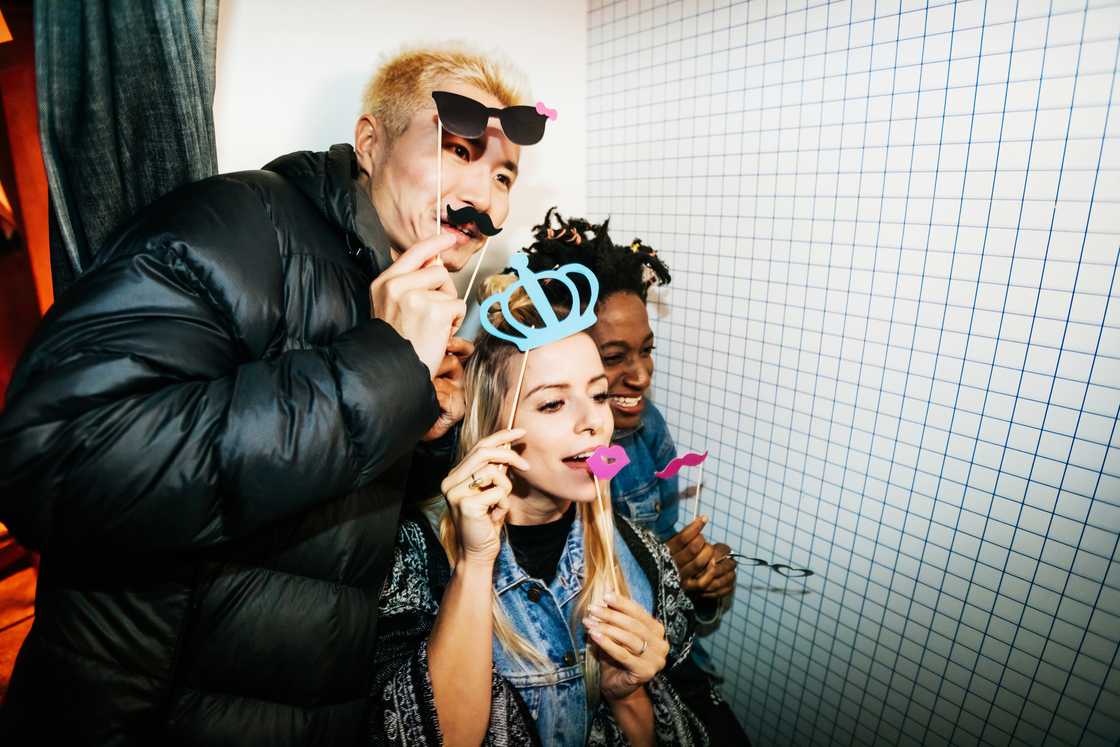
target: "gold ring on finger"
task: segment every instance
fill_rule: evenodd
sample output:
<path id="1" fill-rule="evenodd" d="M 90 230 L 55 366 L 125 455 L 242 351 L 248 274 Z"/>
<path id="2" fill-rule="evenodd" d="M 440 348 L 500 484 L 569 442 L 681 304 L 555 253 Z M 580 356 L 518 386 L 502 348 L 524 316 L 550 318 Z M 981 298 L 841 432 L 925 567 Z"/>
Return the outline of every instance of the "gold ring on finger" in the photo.
<path id="1" fill-rule="evenodd" d="M 482 484 L 474 473 L 472 473 L 472 481 L 469 485 L 469 488 L 473 490 L 479 490 L 482 486 Z"/>
<path id="2" fill-rule="evenodd" d="M 648 645 L 648 641 L 644 639 L 642 641 L 642 646 L 640 650 L 637 655 L 640 657 L 644 654 L 647 649 Z"/>

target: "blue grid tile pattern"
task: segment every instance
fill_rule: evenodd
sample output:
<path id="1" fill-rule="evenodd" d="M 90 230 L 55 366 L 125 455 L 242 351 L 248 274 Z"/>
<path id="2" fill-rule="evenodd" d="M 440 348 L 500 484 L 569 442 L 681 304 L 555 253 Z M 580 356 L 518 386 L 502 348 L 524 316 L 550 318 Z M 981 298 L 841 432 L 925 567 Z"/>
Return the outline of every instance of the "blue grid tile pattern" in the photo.
<path id="1" fill-rule="evenodd" d="M 653 300 L 657 344 L 654 394 L 681 447 L 713 453 L 705 467 L 702 511 L 713 519 L 709 535 L 749 555 L 815 572 L 790 579 L 764 566 L 741 567 L 734 605 L 710 646 L 726 677 L 724 691 L 758 744 L 1115 745 L 1120 741 L 1120 563 L 1116 558 L 1120 529 L 1120 116 L 1120 2 L 773 2 L 589 0 L 589 201 L 594 219 L 609 216 L 616 241 L 639 236 L 668 260 L 674 283 Z"/>

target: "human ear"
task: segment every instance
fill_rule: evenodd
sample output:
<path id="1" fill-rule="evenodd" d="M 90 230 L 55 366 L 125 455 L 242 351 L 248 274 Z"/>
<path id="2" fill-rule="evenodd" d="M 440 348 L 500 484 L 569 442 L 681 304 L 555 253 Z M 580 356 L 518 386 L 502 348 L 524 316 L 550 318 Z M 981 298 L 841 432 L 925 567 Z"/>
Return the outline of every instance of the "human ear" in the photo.
<path id="1" fill-rule="evenodd" d="M 355 126 L 354 147 L 358 165 L 361 170 L 367 177 L 372 178 L 378 164 L 382 161 L 387 139 L 384 127 L 374 115 L 367 113 L 358 118 Z"/>

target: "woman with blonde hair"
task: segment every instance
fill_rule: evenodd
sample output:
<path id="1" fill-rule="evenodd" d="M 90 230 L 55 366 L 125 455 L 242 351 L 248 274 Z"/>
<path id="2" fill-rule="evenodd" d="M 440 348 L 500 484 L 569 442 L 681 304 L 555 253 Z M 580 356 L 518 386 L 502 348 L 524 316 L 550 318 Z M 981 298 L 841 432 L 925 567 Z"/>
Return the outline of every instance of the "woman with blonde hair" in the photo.
<path id="1" fill-rule="evenodd" d="M 692 608 L 669 554 L 653 535 L 611 514 L 606 485 L 597 490 L 586 460 L 596 448 L 610 444 L 613 427 L 606 377 L 594 341 L 582 332 L 531 350 L 527 362 L 513 344 L 483 332 L 465 374 L 467 410 L 460 439 L 460 460 L 441 483 L 446 506 L 436 534 L 429 519 L 416 510 L 401 522 L 392 570 L 381 593 L 371 738 L 377 744 L 709 745 L 707 729 L 677 694 L 665 673 L 687 657 L 692 637 Z M 510 311 L 523 325 L 541 326 L 537 311 L 523 297 Z M 496 314 L 490 319 L 499 330 L 512 333 L 511 326 Z M 520 398 L 515 387 L 522 364 L 526 364 Z M 504 429 L 512 414 L 516 428 Z"/>
<path id="2" fill-rule="evenodd" d="M 743 744 L 742 728 L 727 705 L 708 698 L 711 679 L 719 680 L 718 670 L 703 646 L 703 639 L 718 630 L 724 611 L 730 607 L 737 580 L 737 566 L 727 543 L 710 543 L 703 533 L 708 519 L 698 508 L 699 495 L 694 492 L 693 510 L 678 523 L 681 495 L 676 474 L 658 478 L 657 472 L 677 459 L 678 453 L 667 420 L 651 399 L 654 370 L 655 337 L 647 307 L 648 293 L 654 288 L 671 283 L 670 269 L 656 251 L 637 238 L 626 244 L 615 244 L 609 233 L 609 219 L 597 224 L 581 218 L 563 216 L 553 207 L 533 230 L 534 241 L 525 249 L 524 263 L 535 273 L 561 265 L 586 267 L 597 279 L 596 323 L 586 331 L 597 344 L 607 377 L 614 424 L 613 443 L 624 449 L 631 464 L 610 483 L 614 510 L 657 535 L 667 545 L 682 579 L 682 587 L 692 600 L 699 628 L 688 663 L 673 671 L 673 684 L 686 701 L 703 703 L 695 707 L 716 743 Z"/>

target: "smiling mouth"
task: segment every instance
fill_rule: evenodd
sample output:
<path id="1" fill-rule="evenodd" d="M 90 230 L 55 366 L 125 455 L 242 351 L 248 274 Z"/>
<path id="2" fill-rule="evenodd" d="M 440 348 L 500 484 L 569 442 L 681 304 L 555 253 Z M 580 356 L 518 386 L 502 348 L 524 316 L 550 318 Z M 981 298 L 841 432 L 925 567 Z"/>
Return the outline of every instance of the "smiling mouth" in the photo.
<path id="1" fill-rule="evenodd" d="M 463 235 L 470 239 L 475 240 L 481 238 L 481 233 L 474 223 L 468 223 L 456 226 L 443 219 L 441 222 L 441 230 L 449 230 Z"/>
<path id="2" fill-rule="evenodd" d="M 583 452 L 561 459 L 570 469 L 581 470 L 587 470 L 587 462 L 596 449 L 590 449 Z"/>
<path id="3" fill-rule="evenodd" d="M 640 395 L 634 397 L 630 397 L 619 395 L 611 395 L 611 403 L 618 409 L 625 411 L 631 411 L 640 409 L 643 405 L 644 397 Z"/>

